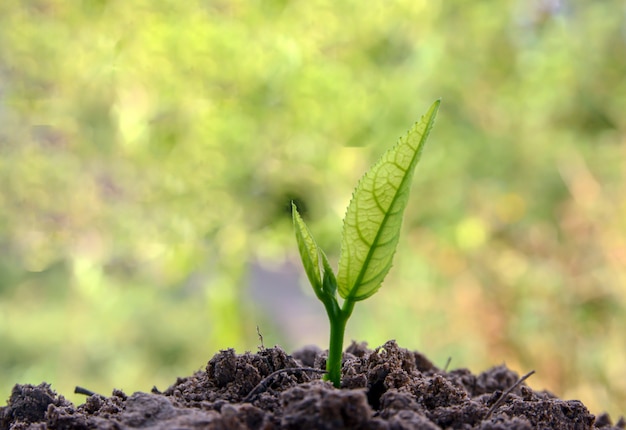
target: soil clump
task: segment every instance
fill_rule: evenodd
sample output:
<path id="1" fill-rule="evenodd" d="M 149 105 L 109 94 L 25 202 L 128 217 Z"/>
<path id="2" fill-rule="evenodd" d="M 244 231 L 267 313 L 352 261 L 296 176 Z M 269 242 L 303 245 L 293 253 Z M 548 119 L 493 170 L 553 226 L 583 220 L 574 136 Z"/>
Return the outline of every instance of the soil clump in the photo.
<path id="1" fill-rule="evenodd" d="M 95 393 L 87 397 L 84 404 L 76 406 L 52 390 L 49 384 L 14 386 L 7 406 L 0 408 L 0 430 L 71 429 L 214 429 L 218 430 L 260 429 L 264 430 L 281 429 L 360 429 L 364 430 L 441 429 L 519 430 L 542 429 L 626 429 L 626 422 L 623 417 L 614 424 L 608 415 L 593 416 L 580 401 L 560 399 L 546 391 L 535 391 L 520 381 L 519 375 L 504 366 L 496 366 L 476 376 L 465 369 L 447 371 L 437 368 L 424 355 L 401 348 L 393 340 L 374 350 L 354 342 L 344 353 L 342 386 L 340 390 L 321 380 L 327 353 L 311 346 L 289 355 L 278 347 L 261 349 L 256 353 L 237 354 L 231 349 L 221 351 L 210 360 L 205 369 L 185 378 L 180 378 L 163 392 L 154 387 L 151 393 L 137 392 L 130 396 L 116 389 L 109 398 Z"/>

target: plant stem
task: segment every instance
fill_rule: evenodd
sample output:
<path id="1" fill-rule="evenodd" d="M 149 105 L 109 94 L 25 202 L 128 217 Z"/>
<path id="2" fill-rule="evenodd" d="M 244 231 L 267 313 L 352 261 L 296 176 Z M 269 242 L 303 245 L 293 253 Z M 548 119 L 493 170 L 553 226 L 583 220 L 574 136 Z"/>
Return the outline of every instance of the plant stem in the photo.
<path id="1" fill-rule="evenodd" d="M 325 379 L 331 381 L 336 388 L 340 388 L 342 361 L 343 343 L 346 325 L 354 307 L 355 302 L 350 300 L 345 300 L 343 308 L 340 309 L 336 301 L 330 306 L 326 306 L 327 311 L 330 323 L 330 338 L 326 369 L 328 373 L 325 375 Z"/>

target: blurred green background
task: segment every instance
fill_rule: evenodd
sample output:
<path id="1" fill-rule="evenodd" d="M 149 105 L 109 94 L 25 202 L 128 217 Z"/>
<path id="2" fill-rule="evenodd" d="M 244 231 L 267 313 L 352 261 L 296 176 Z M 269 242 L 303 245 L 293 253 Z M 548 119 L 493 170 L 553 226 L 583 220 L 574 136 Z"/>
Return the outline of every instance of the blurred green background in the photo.
<path id="1" fill-rule="evenodd" d="M 47 382 L 76 403 L 84 399 L 71 393 L 76 384 L 108 395 L 115 386 L 129 392 L 162 388 L 202 367 L 218 349 L 257 350 L 257 325 L 267 346 L 280 343 L 288 352 L 311 342 L 325 348 L 328 327 L 325 315 L 302 276 L 290 223 L 289 202 L 295 199 L 321 246 L 337 261 L 342 215 L 358 177 L 441 96 L 439 117 L 417 171 L 394 267 L 381 291 L 356 307 L 345 337 L 378 346 L 393 337 L 401 346 L 422 351 L 441 367 L 452 356 L 452 367 L 469 367 L 474 373 L 504 362 L 520 373 L 536 369 L 529 385 L 582 401 L 594 412 L 625 413 L 626 389 L 626 10 L 623 0 L 381 1 L 179 0 L 10 0 L 0 2 L 0 396 L 4 402 L 14 384 Z"/>

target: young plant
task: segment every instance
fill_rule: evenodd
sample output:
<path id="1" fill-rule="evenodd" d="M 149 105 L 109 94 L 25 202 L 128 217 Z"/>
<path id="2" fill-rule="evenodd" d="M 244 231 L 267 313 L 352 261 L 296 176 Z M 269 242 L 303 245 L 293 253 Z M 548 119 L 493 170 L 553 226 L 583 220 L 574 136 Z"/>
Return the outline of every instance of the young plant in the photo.
<path id="1" fill-rule="evenodd" d="M 425 115 L 391 148 L 385 152 L 381 158 L 362 178 L 355 189 L 344 219 L 337 277 L 333 271 L 324 252 L 317 243 L 292 202 L 292 215 L 298 248 L 306 274 L 318 299 L 324 304 L 330 323 L 330 338 L 325 379 L 331 381 L 335 387 L 340 387 L 342 351 L 346 323 L 352 313 L 355 303 L 371 296 L 379 289 L 392 264 L 392 260 L 398 243 L 403 214 L 407 204 L 414 170 L 420 158 L 422 150 L 433 125 L 440 101 L 433 104 Z M 337 298 L 337 291 L 343 300 L 341 307 Z"/>

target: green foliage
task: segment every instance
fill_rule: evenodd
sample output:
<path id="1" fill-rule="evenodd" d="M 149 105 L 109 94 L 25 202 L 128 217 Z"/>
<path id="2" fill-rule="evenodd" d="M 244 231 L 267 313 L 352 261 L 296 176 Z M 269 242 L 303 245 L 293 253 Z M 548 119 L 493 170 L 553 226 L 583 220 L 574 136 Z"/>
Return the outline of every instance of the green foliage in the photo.
<path id="1" fill-rule="evenodd" d="M 287 350 L 325 338 L 307 326 L 309 303 L 290 302 L 288 307 L 304 316 L 286 327 L 276 320 L 276 308 L 252 305 L 247 286 L 256 276 L 251 263 L 271 271 L 296 260 L 289 204 L 293 199 L 333 264 L 339 257 L 341 245 L 337 231 L 356 180 L 384 151 L 388 136 L 399 136 L 419 113 L 417 100 L 444 98 L 446 107 L 419 178 L 424 197 L 409 200 L 393 269 L 375 299 L 361 302 L 346 335 L 380 345 L 392 337 L 405 347 L 427 350 L 438 364 L 453 356 L 453 364 L 477 371 L 504 361 L 521 373 L 536 368 L 532 383 L 568 398 L 580 398 L 594 412 L 622 413 L 626 398 L 623 329 L 626 325 L 626 170 L 623 165 L 626 130 L 626 35 L 622 0 L 513 1 L 483 2 L 400 0 L 370 7 L 350 0 L 272 1 L 215 0 L 101 1 L 24 0 L 0 2 L 0 397 L 7 398 L 14 382 L 49 383 L 66 395 L 78 384 L 106 394 L 114 387 L 132 391 L 165 386 L 196 368 L 219 348 L 255 349 L 258 343 L 254 326 L 260 325 L 267 344 L 281 343 Z M 262 296 L 275 299 L 271 286 L 265 286 Z"/>
<path id="2" fill-rule="evenodd" d="M 319 260 L 319 255 L 322 252 L 315 242 L 310 231 L 298 212 L 296 206 L 292 201 L 292 214 L 294 227 L 298 248 L 305 271 L 317 297 L 321 300 L 325 293 L 320 275 Z"/>
<path id="3" fill-rule="evenodd" d="M 408 201 L 411 182 L 414 171 L 435 118 L 439 103 L 437 101 L 419 122 L 369 170 L 359 183 L 349 205 L 344 219 L 338 277 L 340 295 L 345 299 L 356 301 L 366 299 L 377 291 L 390 268 L 398 241 L 403 214 Z"/>
<path id="4" fill-rule="evenodd" d="M 317 245 L 305 223 L 298 212 L 296 205 L 292 202 L 292 214 L 296 240 L 303 265 L 317 297 L 325 306 L 330 321 L 331 331 L 326 376 L 336 387 L 340 387 L 342 350 L 345 326 L 351 314 L 355 302 L 368 298 L 378 290 L 390 269 L 399 238 L 403 215 L 407 204 L 414 171 L 434 122 L 440 102 L 436 101 L 422 118 L 396 145 L 389 149 L 363 177 L 355 190 L 345 216 L 342 238 L 342 251 L 339 263 L 339 275 L 336 279 L 325 254 Z M 323 262 L 323 278 L 320 277 L 319 260 L 321 254 Z M 341 307 L 337 302 L 336 290 L 345 301 Z"/>

